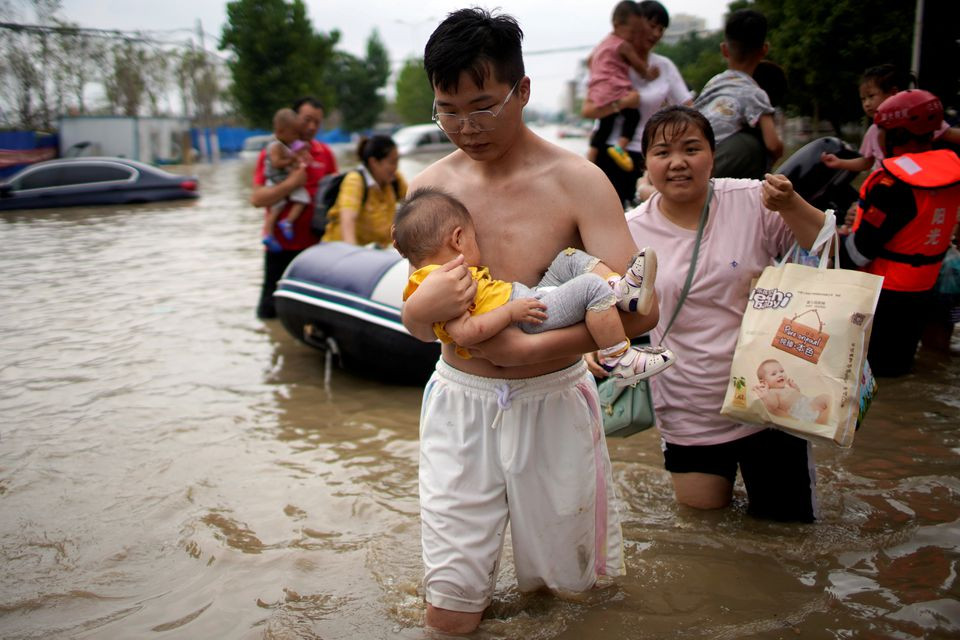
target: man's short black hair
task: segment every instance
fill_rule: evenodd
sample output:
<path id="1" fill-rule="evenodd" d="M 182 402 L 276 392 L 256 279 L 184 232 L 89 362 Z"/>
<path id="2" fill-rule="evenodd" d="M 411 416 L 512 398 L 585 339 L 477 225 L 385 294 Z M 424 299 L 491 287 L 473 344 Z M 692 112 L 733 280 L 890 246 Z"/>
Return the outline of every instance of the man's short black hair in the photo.
<path id="1" fill-rule="evenodd" d="M 467 70 L 478 87 L 483 87 L 491 70 L 495 80 L 512 86 L 525 75 L 521 46 L 523 34 L 516 20 L 507 14 L 492 15 L 489 11 L 479 8 L 468 8 L 450 13 L 430 36 L 424 51 L 424 67 L 432 86 L 445 91 L 456 91 L 461 73 Z"/>
<path id="2" fill-rule="evenodd" d="M 637 8 L 637 13 L 642 17 L 661 26 L 665 29 L 669 27 L 669 15 L 665 6 L 656 0 L 644 0 L 638 3 Z"/>
<path id="3" fill-rule="evenodd" d="M 729 53 L 734 60 L 743 60 L 762 50 L 766 41 L 767 29 L 767 21 L 764 15 L 757 11 L 749 9 L 741 9 L 732 13 L 727 19 L 724 31 L 724 35 Z"/>
<path id="4" fill-rule="evenodd" d="M 317 99 L 311 96 L 304 96 L 293 102 L 292 109 L 298 113 L 301 106 L 308 104 L 314 108 L 323 111 L 325 110 L 323 104 Z"/>

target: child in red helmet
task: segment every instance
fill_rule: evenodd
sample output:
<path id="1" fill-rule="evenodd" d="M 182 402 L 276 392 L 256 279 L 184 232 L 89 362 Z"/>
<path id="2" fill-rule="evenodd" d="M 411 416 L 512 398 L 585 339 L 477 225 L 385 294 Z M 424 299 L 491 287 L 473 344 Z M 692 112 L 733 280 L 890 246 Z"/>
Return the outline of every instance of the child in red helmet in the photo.
<path id="1" fill-rule="evenodd" d="M 841 253 L 841 266 L 858 268 L 882 276 L 884 281 L 871 336 L 868 355 L 874 373 L 879 376 L 897 376 L 909 373 L 912 367 L 924 320 L 929 313 L 940 266 L 955 233 L 960 205 L 960 158 L 950 150 L 933 150 L 933 134 L 940 129 L 943 121 L 943 108 L 937 96 L 923 90 L 907 90 L 887 98 L 877 109 L 874 121 L 879 130 L 879 141 L 886 157 L 880 166 L 863 184 L 853 230 L 844 240 Z"/>

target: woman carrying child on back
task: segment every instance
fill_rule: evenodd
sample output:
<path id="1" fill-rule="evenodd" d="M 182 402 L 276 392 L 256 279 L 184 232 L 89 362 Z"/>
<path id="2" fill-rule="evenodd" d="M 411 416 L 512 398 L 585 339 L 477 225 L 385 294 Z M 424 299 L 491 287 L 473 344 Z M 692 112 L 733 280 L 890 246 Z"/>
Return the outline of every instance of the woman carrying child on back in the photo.
<path id="1" fill-rule="evenodd" d="M 613 31 L 600 42 L 590 55 L 590 77 L 587 96 L 593 105 L 600 107 L 611 105 L 616 111 L 599 120 L 598 127 L 591 137 L 587 158 L 596 163 L 600 149 L 605 149 L 619 166 L 625 171 L 633 171 L 633 161 L 625 148 L 633 136 L 640 120 L 639 97 L 632 84 L 628 73 L 631 67 L 646 80 L 654 80 L 659 74 L 657 67 L 649 67 L 631 43 L 641 18 L 634 0 L 623 0 L 615 6 L 612 17 Z M 618 114 L 624 117 L 620 136 L 615 146 L 607 148 L 607 142 Z"/>

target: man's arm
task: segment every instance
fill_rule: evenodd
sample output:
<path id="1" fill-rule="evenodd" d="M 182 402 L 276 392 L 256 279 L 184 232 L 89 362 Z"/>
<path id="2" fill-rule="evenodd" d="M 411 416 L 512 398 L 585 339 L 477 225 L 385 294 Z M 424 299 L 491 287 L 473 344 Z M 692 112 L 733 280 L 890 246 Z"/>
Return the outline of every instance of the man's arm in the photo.
<path id="1" fill-rule="evenodd" d="M 401 312 L 403 324 L 412 335 L 423 341 L 432 342 L 435 338 L 432 326 L 436 323 L 459 317 L 467 311 L 476 294 L 477 282 L 473 279 L 462 254 L 430 273 L 408 299 L 404 302 Z M 437 175 L 436 168 L 432 165 L 416 176 L 408 186 L 408 191 L 412 192 L 419 187 L 430 186 L 444 183 L 443 176 Z M 411 265 L 410 272 L 415 271 Z"/>
<path id="2" fill-rule="evenodd" d="M 476 284 L 464 262 L 464 257 L 460 255 L 429 274 L 404 303 L 401 312 L 403 324 L 412 335 L 422 341 L 431 342 L 436 338 L 433 331 L 433 324 L 461 316 L 466 311 L 476 295 Z M 411 266 L 411 274 L 415 269 Z"/>
<path id="3" fill-rule="evenodd" d="M 619 273 L 624 271 L 637 251 L 637 246 L 628 229 L 622 206 L 616 193 L 606 176 L 595 166 L 589 166 L 592 176 L 584 176 L 576 185 L 576 193 L 572 194 L 577 203 L 578 227 L 585 251 L 601 260 Z M 634 337 L 644 334 L 656 326 L 659 319 L 658 301 L 655 296 L 651 309 L 646 315 L 620 312 L 627 337 Z M 592 346 L 584 352 L 595 350 L 596 346 L 589 340 Z"/>
<path id="4" fill-rule="evenodd" d="M 301 164 L 292 169 L 286 179 L 281 182 L 274 185 L 262 185 L 256 186 L 251 194 L 250 199 L 251 204 L 256 207 L 268 207 L 273 205 L 285 198 L 299 187 L 304 185 L 307 177 L 306 172 L 306 167 Z"/>
<path id="5" fill-rule="evenodd" d="M 499 366 L 518 366 L 536 363 L 595 352 L 599 348 L 583 322 L 577 324 L 536 334 L 527 334 L 518 328 L 509 326 L 491 339 L 470 348 L 471 355 L 486 359 Z M 653 309 L 646 315 L 620 313 L 626 334 L 636 336 L 647 332 L 655 326 L 660 316 L 655 304 Z"/>
<path id="6" fill-rule="evenodd" d="M 619 271 L 624 269 L 637 249 L 627 227 L 621 204 L 612 186 L 603 174 L 593 165 L 574 167 L 579 180 L 563 181 L 570 186 L 566 194 L 573 203 L 570 207 L 576 211 L 578 229 L 586 251 Z M 592 352 L 598 348 L 583 322 L 572 326 L 536 334 L 525 334 L 518 329 L 509 327 L 490 340 L 476 345 L 475 354 L 501 366 L 514 366 L 529 364 Z M 640 336 L 655 327 L 660 317 L 656 297 L 650 311 L 647 315 L 619 312 L 628 337 Z"/>

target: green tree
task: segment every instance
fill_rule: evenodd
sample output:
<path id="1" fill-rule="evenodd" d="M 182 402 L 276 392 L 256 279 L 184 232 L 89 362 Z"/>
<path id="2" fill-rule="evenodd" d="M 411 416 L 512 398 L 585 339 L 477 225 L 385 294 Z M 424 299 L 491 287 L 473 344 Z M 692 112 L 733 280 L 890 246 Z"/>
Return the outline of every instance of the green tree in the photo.
<path id="1" fill-rule="evenodd" d="M 214 57 L 203 50 L 191 48 L 181 53 L 179 60 L 175 64 L 174 72 L 181 96 L 184 114 L 191 114 L 201 126 L 211 126 L 216 102 L 220 95 L 220 86 L 217 76 Z"/>
<path id="2" fill-rule="evenodd" d="M 687 85 L 693 90 L 699 92 L 709 79 L 726 68 L 726 63 L 720 51 L 720 44 L 723 39 L 722 30 L 712 34 L 701 36 L 694 32 L 689 34 L 674 44 L 659 44 L 656 52 L 671 59 L 677 66 Z"/>
<path id="3" fill-rule="evenodd" d="M 5 81 L 5 93 L 4 100 L 11 102 L 17 118 L 12 123 L 22 128 L 31 129 L 39 124 L 40 117 L 34 106 L 34 99 L 42 78 L 28 47 L 29 39 L 15 35 L 19 37 L 8 37 L 4 45 L 5 52 L 3 58 Z"/>
<path id="4" fill-rule="evenodd" d="M 787 103 L 795 111 L 829 121 L 838 130 L 842 123 L 855 121 L 862 117 L 857 88 L 861 74 L 866 68 L 887 62 L 909 69 L 915 3 L 898 0 L 874 0 L 867 8 L 856 0 L 757 0 L 752 6 L 766 15 L 769 23 L 770 59 L 779 63 L 787 74 L 789 85 Z"/>
<path id="5" fill-rule="evenodd" d="M 60 63 L 54 75 L 58 92 L 71 97 L 79 114 L 84 114 L 88 111 L 85 99 L 85 87 L 95 76 L 98 68 L 104 62 L 105 48 L 101 39 L 94 38 L 80 30 L 78 24 L 67 22 L 58 22 L 63 28 L 59 35 L 57 46 L 59 53 Z M 61 112 L 65 111 L 61 104 Z"/>
<path id="6" fill-rule="evenodd" d="M 230 51 L 233 55 L 228 64 L 233 76 L 232 92 L 242 116 L 253 126 L 269 128 L 275 109 L 289 105 L 300 96 L 312 95 L 328 102 L 332 95 L 322 82 L 325 67 L 331 59 L 334 46 L 339 39 L 339 32 L 335 30 L 326 35 L 315 32 L 301 0 L 235 0 L 227 3 L 227 22 L 222 31 L 219 47 Z"/>
<path id="7" fill-rule="evenodd" d="M 428 122 L 432 116 L 434 93 L 423 67 L 423 59 L 408 59 L 399 73 L 396 82 L 396 102 L 395 106 L 397 113 L 405 124 L 414 124 Z"/>
<path id="8" fill-rule="evenodd" d="M 108 56 L 109 63 L 103 70 L 102 80 L 107 100 L 112 113 L 121 113 L 127 116 L 138 116 L 144 103 L 147 88 L 146 67 L 148 63 L 148 54 L 144 49 L 132 41 L 126 41 L 113 46 Z"/>
<path id="9" fill-rule="evenodd" d="M 344 128 L 350 131 L 358 131 L 373 127 L 384 108 L 385 100 L 381 92 L 387 81 L 390 71 L 389 56 L 377 31 L 373 30 L 367 42 L 366 58 L 362 59 L 345 52 L 335 52 L 326 74 L 327 80 L 326 84 L 331 87 L 335 95 L 335 103 L 342 114 Z"/>

